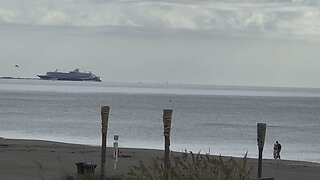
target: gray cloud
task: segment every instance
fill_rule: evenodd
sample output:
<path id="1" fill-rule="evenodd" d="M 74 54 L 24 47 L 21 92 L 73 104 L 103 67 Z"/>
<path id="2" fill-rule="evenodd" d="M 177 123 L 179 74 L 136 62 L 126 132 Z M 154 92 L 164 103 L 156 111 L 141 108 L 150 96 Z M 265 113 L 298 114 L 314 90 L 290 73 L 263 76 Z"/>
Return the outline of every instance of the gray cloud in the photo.
<path id="1" fill-rule="evenodd" d="M 314 0 L 223 0 L 217 1 L 201 0 L 193 1 L 189 0 L 145 1 L 129 0 L 123 1 L 89 0 L 28 0 L 27 4 L 25 0 L 0 0 L 0 69 L 1 75 L 8 76 L 33 77 L 37 74 L 56 69 L 67 71 L 76 68 L 83 70 L 90 70 L 101 76 L 104 81 L 157 82 L 211 84 L 254 85 L 320 87 L 319 73 L 320 13 L 319 2 Z M 20 69 L 14 68 L 15 63 L 20 65 Z"/>
<path id="2" fill-rule="evenodd" d="M 314 36 L 320 36 L 320 3 L 316 0 L 263 0 L 254 0 L 204 1 L 179 0 L 173 1 L 110 1 L 96 0 L 92 1 L 82 0 L 29 0 L 28 3 L 22 0 L 10 1 L 12 0 L 2 0 L 0 3 L 0 23 L 11 24 L 21 24 L 49 26 L 101 27 L 106 26 L 151 28 L 159 31 L 164 30 L 206 30 L 225 31 L 248 32 L 256 32 L 268 35 L 277 34 L 283 35 Z"/>

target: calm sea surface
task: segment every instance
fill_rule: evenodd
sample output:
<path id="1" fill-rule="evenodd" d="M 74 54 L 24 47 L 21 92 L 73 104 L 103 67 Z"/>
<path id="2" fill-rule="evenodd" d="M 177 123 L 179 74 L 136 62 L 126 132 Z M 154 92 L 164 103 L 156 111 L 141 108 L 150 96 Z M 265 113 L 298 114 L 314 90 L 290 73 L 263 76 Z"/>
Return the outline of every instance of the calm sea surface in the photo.
<path id="1" fill-rule="evenodd" d="M 49 140 L 80 144 L 99 145 L 101 141 L 101 126 L 100 107 L 108 104 L 111 108 L 109 120 L 108 141 L 108 146 L 112 146 L 114 133 L 120 135 L 119 145 L 125 147 L 151 148 L 162 149 L 164 143 L 162 118 L 163 108 L 173 108 L 173 114 L 171 140 L 171 149 L 176 151 L 191 150 L 197 152 L 236 156 L 243 156 L 248 151 L 249 157 L 257 157 L 256 124 L 261 121 L 267 124 L 266 142 L 264 152 L 264 158 L 272 158 L 273 141 L 278 140 L 282 145 L 282 158 L 284 159 L 320 162 L 320 89 L 243 87 L 221 86 L 174 85 L 166 84 L 139 84 L 80 82 L 46 81 L 38 80 L 1 80 L 0 82 L 0 137 Z"/>

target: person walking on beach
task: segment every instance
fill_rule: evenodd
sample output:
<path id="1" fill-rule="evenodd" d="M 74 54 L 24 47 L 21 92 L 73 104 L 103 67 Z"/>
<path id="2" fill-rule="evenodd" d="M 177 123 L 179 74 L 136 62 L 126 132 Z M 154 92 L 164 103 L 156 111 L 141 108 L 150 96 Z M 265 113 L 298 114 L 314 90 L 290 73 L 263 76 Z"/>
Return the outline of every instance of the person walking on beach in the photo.
<path id="1" fill-rule="evenodd" d="M 281 145 L 277 140 L 274 148 L 275 150 L 276 148 L 276 152 L 275 159 L 277 159 L 281 160 L 280 154 L 281 150 Z"/>
<path id="2" fill-rule="evenodd" d="M 278 144 L 274 143 L 273 152 L 273 156 L 276 161 L 277 158 L 277 145 Z"/>

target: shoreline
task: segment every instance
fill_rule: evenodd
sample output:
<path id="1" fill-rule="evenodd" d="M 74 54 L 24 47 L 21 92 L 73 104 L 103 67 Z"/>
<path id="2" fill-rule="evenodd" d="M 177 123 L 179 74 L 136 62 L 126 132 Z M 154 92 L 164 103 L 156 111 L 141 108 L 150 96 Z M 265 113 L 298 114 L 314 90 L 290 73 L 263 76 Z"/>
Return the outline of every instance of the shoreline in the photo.
<path id="1" fill-rule="evenodd" d="M 74 142 L 73 143 L 74 139 L 69 139 L 69 141 L 65 141 L 61 140 L 61 138 L 52 139 L 42 138 L 44 139 L 38 138 L 21 138 L 21 136 L 15 137 L 9 136 L 5 136 L 7 137 L 0 136 L 0 139 L 22 140 L 35 141 L 53 142 L 57 143 L 68 144 L 83 146 L 101 147 L 100 146 L 102 145 L 98 145 L 95 143 L 86 143 L 82 141 Z M 239 158 L 243 158 L 245 154 L 246 153 L 236 153 L 238 154 L 227 153 L 223 154 L 223 150 L 218 152 L 222 152 L 222 153 L 218 153 L 214 151 L 210 155 L 214 156 L 218 156 L 221 155 L 227 157 Z M 120 148 L 131 149 L 137 149 L 154 150 L 158 151 L 158 150 L 162 151 L 163 149 L 158 148 L 154 148 L 146 146 L 141 147 L 127 146 L 120 146 Z M 310 161 L 302 159 L 293 159 L 283 158 L 282 156 L 282 160 L 288 161 L 301 162 L 313 163 L 320 164 L 320 162 L 318 161 Z M 272 156 L 268 156 L 266 150 L 268 148 L 264 148 L 264 153 L 263 153 L 265 161 L 266 160 L 273 160 L 273 158 L 269 158 Z M 197 153 L 200 151 L 202 155 L 207 153 L 208 152 L 203 150 L 199 150 L 192 150 L 193 153 Z M 173 149 L 173 151 L 171 148 L 171 152 L 182 153 L 185 149 L 180 151 L 180 150 Z M 248 158 L 253 159 L 257 159 L 258 153 L 255 157 L 252 154 L 247 156 Z M 111 148 L 111 143 L 108 138 L 107 146 Z M 190 149 L 186 149 L 189 153 Z M 99 140 L 100 144 L 101 143 L 100 141 L 102 140 Z"/>
<path id="2" fill-rule="evenodd" d="M 93 163 L 98 165 L 95 171 L 96 173 L 100 173 L 100 147 L 87 145 L 65 143 L 59 142 L 39 140 L 13 139 L 9 139 L 0 137 L 0 179 L 14 179 L 18 180 L 39 179 L 44 179 L 48 180 L 61 179 L 68 174 L 72 175 L 76 174 L 75 162 L 82 162 Z M 300 179 L 309 180 L 317 179 L 320 175 L 320 163 L 301 161 L 281 160 L 263 159 L 263 169 L 262 173 L 264 177 L 272 177 L 275 179 L 285 179 L 296 180 Z M 120 156 L 117 164 L 118 170 L 113 169 L 114 161 L 112 158 L 112 148 L 108 146 L 107 150 L 106 171 L 106 175 L 126 174 L 130 167 L 139 163 L 140 160 L 146 163 L 158 157 L 163 157 L 163 150 L 132 148 L 120 148 Z M 251 178 L 256 178 L 257 170 L 257 159 L 253 158 L 247 158 L 248 168 L 252 168 L 251 173 Z M 234 157 L 235 160 L 239 160 L 242 158 Z M 173 152 L 173 154 L 182 154 L 179 152 Z M 232 157 L 222 157 L 229 160 Z"/>

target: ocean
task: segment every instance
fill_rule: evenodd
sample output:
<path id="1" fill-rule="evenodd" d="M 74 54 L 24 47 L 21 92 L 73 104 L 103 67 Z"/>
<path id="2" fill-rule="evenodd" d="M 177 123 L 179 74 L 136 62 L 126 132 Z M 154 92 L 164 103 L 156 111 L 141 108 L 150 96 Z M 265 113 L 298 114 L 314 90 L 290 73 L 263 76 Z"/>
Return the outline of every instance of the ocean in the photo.
<path id="1" fill-rule="evenodd" d="M 71 143 L 91 145 L 101 145 L 101 122 L 100 107 L 106 105 L 110 106 L 110 110 L 107 145 L 113 147 L 113 135 L 119 134 L 119 147 L 163 149 L 164 145 L 162 116 L 164 109 L 173 109 L 171 137 L 171 150 L 178 151 L 189 151 L 213 154 L 217 155 L 243 157 L 247 151 L 249 157 L 257 157 L 258 152 L 257 141 L 257 123 L 267 123 L 266 138 L 263 154 L 264 158 L 272 159 L 273 144 L 277 139 L 282 145 L 281 159 L 320 162 L 320 89 L 312 88 L 245 87 L 237 86 L 213 86 L 205 85 L 161 84 L 94 82 L 77 82 L 34 80 L 16 80 L 0 79 L 0 137 L 11 138 L 48 140 Z"/>

